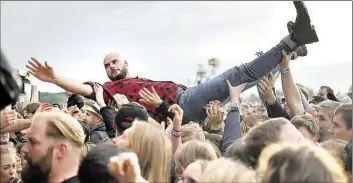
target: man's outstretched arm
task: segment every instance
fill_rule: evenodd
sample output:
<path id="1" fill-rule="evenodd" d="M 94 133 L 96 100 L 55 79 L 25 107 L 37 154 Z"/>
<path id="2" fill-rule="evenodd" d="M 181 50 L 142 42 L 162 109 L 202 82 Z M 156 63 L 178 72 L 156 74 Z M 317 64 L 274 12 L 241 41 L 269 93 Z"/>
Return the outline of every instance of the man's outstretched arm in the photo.
<path id="1" fill-rule="evenodd" d="M 44 65 L 41 63 L 36 59 L 32 57 L 28 62 L 29 63 L 25 66 L 29 69 L 29 73 L 34 76 L 38 79 L 44 82 L 52 83 L 70 92 L 84 96 L 90 96 L 93 92 L 93 91 L 92 87 L 79 82 L 72 79 L 68 78 L 58 75 L 55 73 L 53 68 L 45 61 Z"/>

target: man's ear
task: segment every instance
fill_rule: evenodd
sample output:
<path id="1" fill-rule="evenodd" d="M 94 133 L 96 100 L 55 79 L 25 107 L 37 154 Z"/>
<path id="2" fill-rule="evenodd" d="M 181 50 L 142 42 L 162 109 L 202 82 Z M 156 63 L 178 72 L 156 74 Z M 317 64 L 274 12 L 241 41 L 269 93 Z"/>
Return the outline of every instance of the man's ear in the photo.
<path id="1" fill-rule="evenodd" d="M 57 144 L 54 149 L 53 155 L 55 159 L 60 159 L 64 157 L 68 152 L 68 146 L 64 143 L 59 143 L 61 144 Z"/>

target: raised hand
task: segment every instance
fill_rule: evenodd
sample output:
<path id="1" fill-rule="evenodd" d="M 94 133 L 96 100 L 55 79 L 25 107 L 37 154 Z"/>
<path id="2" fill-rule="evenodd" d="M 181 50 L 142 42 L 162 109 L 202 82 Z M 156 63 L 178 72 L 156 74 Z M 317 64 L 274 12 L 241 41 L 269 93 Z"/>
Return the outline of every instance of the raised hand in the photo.
<path id="1" fill-rule="evenodd" d="M 108 166 L 109 171 L 117 178 L 120 183 L 133 183 L 148 182 L 142 177 L 141 173 L 141 170 L 139 165 L 138 158 L 136 154 L 132 152 L 125 152 L 127 153 L 122 153 L 118 156 L 111 157 Z"/>
<path id="2" fill-rule="evenodd" d="M 212 128 L 218 127 L 223 121 L 224 113 L 221 109 L 220 102 L 218 101 L 212 101 L 207 105 L 206 110 L 207 116 L 211 125 Z"/>
<path id="3" fill-rule="evenodd" d="M 106 106 L 105 103 L 103 96 L 103 89 L 101 85 L 95 84 L 93 88 L 93 91 L 94 89 L 97 104 L 101 107 L 105 107 Z"/>
<path id="4" fill-rule="evenodd" d="M 183 110 L 179 105 L 175 104 L 173 104 L 168 110 L 168 112 L 170 112 L 174 114 L 173 123 L 173 128 L 175 131 L 179 131 L 181 130 L 181 126 L 183 117 Z"/>
<path id="5" fill-rule="evenodd" d="M 113 105 L 114 102 L 112 101 L 111 105 L 116 107 L 117 109 L 121 109 L 120 108 L 122 105 L 130 103 L 126 96 L 122 94 L 117 93 L 117 95 L 116 93 L 113 97 L 115 102 L 115 105 Z"/>
<path id="6" fill-rule="evenodd" d="M 47 111 L 52 109 L 52 105 L 51 104 L 43 103 L 41 104 L 40 105 L 36 111 L 35 113 L 37 113 Z"/>
<path id="7" fill-rule="evenodd" d="M 263 96 L 267 103 L 267 104 L 272 105 L 276 102 L 276 98 L 273 92 L 272 87 L 273 87 L 270 81 L 265 77 L 264 77 L 259 81 L 258 86 L 258 90 L 260 94 L 261 95 Z"/>
<path id="8" fill-rule="evenodd" d="M 139 91 L 139 94 L 142 99 L 140 99 L 140 103 L 141 102 L 147 105 L 158 107 L 162 102 L 161 98 L 159 96 L 155 90 L 153 86 L 151 88 L 152 92 L 151 93 L 148 89 L 144 88 L 143 89 Z"/>
<path id="9" fill-rule="evenodd" d="M 285 51 L 283 49 L 282 52 L 282 58 L 280 63 L 280 67 L 281 69 L 285 69 L 289 67 L 289 65 L 290 59 L 292 55 L 287 55 Z"/>
<path id="10" fill-rule="evenodd" d="M 4 110 L 0 112 L 0 128 L 4 128 L 14 123 L 15 123 L 16 119 L 16 115 L 14 110 Z"/>
<path id="11" fill-rule="evenodd" d="M 230 96 L 231 102 L 234 103 L 239 104 L 241 91 L 243 90 L 246 85 L 246 83 L 244 83 L 235 87 L 234 87 L 230 84 L 229 80 L 226 80 L 226 81 L 228 88 Z"/>
<path id="12" fill-rule="evenodd" d="M 33 57 L 31 57 L 31 60 L 29 60 L 27 65 L 26 66 L 29 70 L 28 72 L 40 80 L 46 82 L 53 82 L 55 79 L 55 73 L 52 67 L 45 61 L 44 65 L 38 61 L 38 60 Z"/>

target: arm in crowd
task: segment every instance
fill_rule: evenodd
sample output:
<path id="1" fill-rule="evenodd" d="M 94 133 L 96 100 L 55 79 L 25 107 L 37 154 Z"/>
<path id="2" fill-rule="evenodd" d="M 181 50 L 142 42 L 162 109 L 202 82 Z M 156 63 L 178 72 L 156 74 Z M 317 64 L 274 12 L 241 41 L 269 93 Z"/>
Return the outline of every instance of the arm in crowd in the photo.
<path id="1" fill-rule="evenodd" d="M 285 111 L 277 99 L 275 102 L 275 103 L 265 106 L 267 107 L 268 115 L 269 118 L 274 118 L 283 117 L 289 120 L 291 119 L 291 118 L 287 112 Z"/>
<path id="2" fill-rule="evenodd" d="M 289 69 L 289 58 L 285 52 L 286 51 L 282 51 L 282 55 L 283 55 L 282 59 L 280 63 L 281 72 L 282 80 L 282 87 L 284 95 L 286 99 L 286 101 L 291 112 L 292 117 L 293 117 L 299 114 L 304 114 L 304 109 L 303 105 L 301 101 L 301 96 L 297 86 L 296 85 L 294 81 L 291 73 Z"/>
<path id="3" fill-rule="evenodd" d="M 183 111 L 179 105 L 175 104 L 168 109 L 168 111 L 174 114 L 173 122 L 173 128 L 171 134 L 172 153 L 174 156 L 174 154 L 178 148 L 182 143 L 181 138 L 181 127 L 183 116 Z"/>
<path id="4" fill-rule="evenodd" d="M 225 121 L 224 133 L 223 135 L 221 147 L 221 152 L 223 156 L 224 156 L 229 146 L 236 140 L 241 137 L 240 130 L 240 117 L 239 108 L 236 104 L 235 106 L 231 106 L 231 108 L 229 112 Z"/>
<path id="5" fill-rule="evenodd" d="M 145 104 L 148 105 L 155 106 L 156 108 L 156 112 L 157 112 L 163 115 L 172 119 L 174 118 L 174 114 L 173 113 L 169 111 L 170 105 L 161 99 L 155 90 L 154 87 L 151 87 L 151 91 L 150 92 L 147 88 L 143 88 L 143 89 L 139 91 L 139 96 L 141 97 L 140 102 Z"/>
<path id="6" fill-rule="evenodd" d="M 31 123 L 30 119 L 16 119 L 16 122 L 12 124 L 7 126 L 8 127 L 3 128 L 0 130 L 0 134 L 11 133 L 13 133 L 21 131 L 25 129 L 28 129 L 30 127 Z"/>
<path id="7" fill-rule="evenodd" d="M 84 96 L 89 96 L 93 93 L 93 89 L 90 86 L 74 80 L 73 79 L 64 77 L 59 75 L 55 73 L 53 67 L 51 66 L 46 62 L 43 64 L 36 59 L 32 57 L 31 59 L 26 66 L 29 70 L 29 73 L 34 76 L 38 79 L 44 82 L 52 83 L 70 92 Z"/>
<path id="8" fill-rule="evenodd" d="M 245 86 L 245 84 L 240 85 L 233 88 L 228 80 L 226 82 L 228 86 L 232 105 L 230 110 L 227 116 L 225 123 L 223 138 L 222 137 L 221 152 L 224 156 L 229 146 L 236 140 L 241 137 L 240 126 L 240 118 L 239 105 L 240 94 L 242 90 Z"/>
<path id="9" fill-rule="evenodd" d="M 100 109 L 100 112 L 103 118 L 105 124 L 106 130 L 107 133 L 110 138 L 114 138 L 115 136 L 115 131 L 113 127 L 114 120 L 117 113 L 114 108 L 113 108 L 109 106 L 105 106 Z"/>

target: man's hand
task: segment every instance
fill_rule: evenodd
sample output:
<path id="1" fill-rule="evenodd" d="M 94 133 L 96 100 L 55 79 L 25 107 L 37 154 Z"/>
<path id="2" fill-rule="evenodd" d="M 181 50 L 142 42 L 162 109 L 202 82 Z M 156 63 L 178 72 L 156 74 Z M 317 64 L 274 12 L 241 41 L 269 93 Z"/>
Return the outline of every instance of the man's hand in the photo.
<path id="1" fill-rule="evenodd" d="M 285 51 L 283 49 L 282 52 L 282 58 L 280 63 L 280 67 L 281 69 L 285 69 L 289 67 L 289 63 L 290 61 L 291 55 L 287 55 Z"/>
<path id="2" fill-rule="evenodd" d="M 47 111 L 52 109 L 52 105 L 51 104 L 43 103 L 44 104 L 40 104 L 40 105 L 36 111 L 35 113 L 37 113 Z"/>
<path id="3" fill-rule="evenodd" d="M 16 115 L 14 110 L 4 110 L 0 112 L 0 121 L 1 119 L 0 124 L 1 126 L 0 127 L 1 129 L 6 127 L 15 123 L 16 119 Z"/>
<path id="4" fill-rule="evenodd" d="M 162 102 L 161 98 L 159 96 L 155 90 L 153 86 L 151 88 L 152 92 L 151 93 L 148 89 L 144 88 L 143 89 L 139 91 L 139 94 L 142 99 L 138 100 L 141 102 L 147 105 L 148 105 L 156 107 L 160 107 L 159 106 Z"/>
<path id="5" fill-rule="evenodd" d="M 241 92 L 244 88 L 246 85 L 246 83 L 244 83 L 235 87 L 234 87 L 230 84 L 229 80 L 226 80 L 226 81 L 228 88 L 230 96 L 231 102 L 234 104 L 239 104 L 240 100 L 240 96 Z"/>
<path id="6" fill-rule="evenodd" d="M 270 81 L 272 89 L 273 88 L 274 88 L 276 82 L 280 75 L 279 73 L 276 75 L 274 77 L 271 71 L 268 75 L 268 80 Z"/>
<path id="7" fill-rule="evenodd" d="M 268 103 L 266 104 L 272 105 L 276 102 L 276 98 L 274 94 L 272 89 L 271 82 L 265 77 L 264 77 L 259 81 L 258 85 L 258 89 L 261 96 L 262 95 L 266 101 Z"/>
<path id="8" fill-rule="evenodd" d="M 97 104 L 101 107 L 105 107 L 106 105 L 104 101 L 103 93 L 103 89 L 102 86 L 101 86 L 97 84 L 95 84 L 93 88 L 95 93 L 96 99 Z"/>
<path id="9" fill-rule="evenodd" d="M 207 116 L 211 125 L 211 128 L 216 128 L 223 122 L 224 112 L 222 111 L 221 110 L 220 102 L 218 101 L 212 101 L 207 105 L 206 110 Z"/>
<path id="10" fill-rule="evenodd" d="M 45 82 L 49 82 L 52 83 L 55 79 L 55 73 L 52 67 L 45 61 L 45 63 L 44 65 L 38 61 L 38 60 L 33 57 L 31 57 L 31 60 L 29 60 L 27 65 L 26 66 L 29 70 L 28 72 L 32 75 L 34 76 L 38 79 Z"/>
<path id="11" fill-rule="evenodd" d="M 112 175 L 116 177 L 120 183 L 137 183 L 148 182 L 142 177 L 141 172 L 141 170 L 139 165 L 138 158 L 136 154 L 132 152 L 125 152 L 127 153 L 122 153 L 118 156 L 111 157 L 108 164 L 108 168 Z"/>
<path id="12" fill-rule="evenodd" d="M 183 110 L 179 105 L 175 104 L 173 104 L 168 110 L 168 112 L 170 112 L 174 114 L 173 125 L 173 129 L 176 131 L 181 131 L 181 127 L 183 116 Z"/>
<path id="13" fill-rule="evenodd" d="M 126 96 L 122 94 L 116 93 L 118 94 L 116 94 L 113 96 L 114 100 L 111 100 L 109 105 L 118 109 L 120 109 L 122 105 L 130 103 Z"/>

